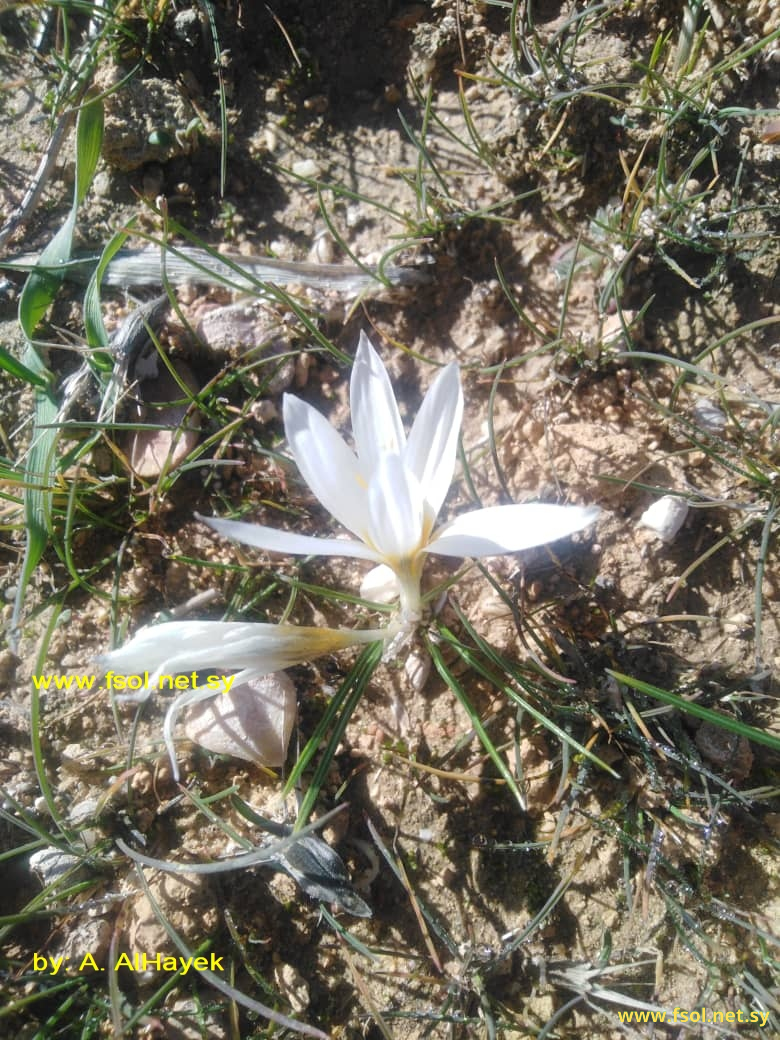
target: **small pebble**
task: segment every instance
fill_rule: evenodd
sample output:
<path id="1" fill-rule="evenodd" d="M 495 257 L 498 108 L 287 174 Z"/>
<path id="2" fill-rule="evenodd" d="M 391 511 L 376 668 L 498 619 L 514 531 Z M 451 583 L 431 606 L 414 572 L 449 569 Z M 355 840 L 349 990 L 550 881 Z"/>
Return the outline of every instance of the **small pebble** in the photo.
<path id="1" fill-rule="evenodd" d="M 68 872 L 79 866 L 81 861 L 78 856 L 63 852 L 54 846 L 48 846 L 34 852 L 30 857 L 29 863 L 30 869 L 38 875 L 43 886 L 47 887 L 57 881 Z"/>
<path id="2" fill-rule="evenodd" d="M 292 173 L 299 177 L 315 179 L 321 175 L 321 170 L 319 164 L 315 161 L 311 159 L 295 161 L 292 165 Z"/>
<path id="3" fill-rule="evenodd" d="M 723 411 L 712 402 L 705 398 L 699 398 L 694 405 L 692 411 L 694 420 L 698 426 L 708 434 L 720 434 L 726 428 L 727 418 Z"/>
<path id="4" fill-rule="evenodd" d="M 666 543 L 672 542 L 679 532 L 688 514 L 689 508 L 687 501 L 679 497 L 666 495 L 660 498 L 651 505 L 642 515 L 639 520 L 639 524 L 652 530 Z"/>
<path id="5" fill-rule="evenodd" d="M 723 770 L 735 781 L 744 780 L 750 773 L 753 763 L 753 754 L 749 743 L 745 737 L 735 734 L 712 722 L 704 721 L 695 734 L 696 746 L 707 760 Z"/>

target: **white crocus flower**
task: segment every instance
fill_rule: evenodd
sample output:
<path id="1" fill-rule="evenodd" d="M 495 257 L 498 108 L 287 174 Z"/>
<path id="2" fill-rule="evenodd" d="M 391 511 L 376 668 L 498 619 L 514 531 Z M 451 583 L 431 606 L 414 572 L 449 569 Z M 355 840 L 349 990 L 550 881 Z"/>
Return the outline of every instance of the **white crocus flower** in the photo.
<path id="1" fill-rule="evenodd" d="M 173 733 L 178 715 L 182 709 L 266 675 L 353 645 L 381 641 L 394 634 L 392 627 L 379 630 L 351 630 L 242 622 L 176 621 L 143 628 L 125 645 L 101 656 L 97 662 L 109 689 L 132 689 L 117 699 L 145 701 L 158 689 L 182 689 L 174 681 L 175 677 L 188 677 L 188 685 L 172 701 L 166 713 L 163 732 L 175 779 L 180 779 L 174 748 Z"/>
<path id="2" fill-rule="evenodd" d="M 518 551 L 552 542 L 582 529 L 594 521 L 601 510 L 595 507 L 531 504 L 508 505 L 472 510 L 435 529 L 436 520 L 452 481 L 463 410 L 463 400 L 457 363 L 448 364 L 437 376 L 426 395 L 407 439 L 386 369 L 365 334 L 361 334 L 351 377 L 350 398 L 355 449 L 354 453 L 324 417 L 303 401 L 291 395 L 284 395 L 284 425 L 292 455 L 307 484 L 329 512 L 355 536 L 355 540 L 312 537 L 263 526 L 212 518 L 201 518 L 220 534 L 265 550 L 287 554 L 352 556 L 389 568 L 396 580 L 402 615 L 408 623 L 419 617 L 421 609 L 421 574 L 427 552 L 453 557 L 482 557 Z"/>

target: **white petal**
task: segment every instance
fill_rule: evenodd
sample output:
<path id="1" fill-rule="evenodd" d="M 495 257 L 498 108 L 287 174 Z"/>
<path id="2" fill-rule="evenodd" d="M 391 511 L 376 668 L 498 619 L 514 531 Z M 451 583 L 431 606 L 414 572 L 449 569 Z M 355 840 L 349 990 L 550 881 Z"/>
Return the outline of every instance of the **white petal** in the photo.
<path id="1" fill-rule="evenodd" d="M 360 594 L 361 598 L 370 602 L 386 604 L 392 602 L 398 598 L 401 590 L 399 581 L 394 571 L 384 563 L 368 571 L 360 586 Z"/>
<path id="2" fill-rule="evenodd" d="M 99 657 L 97 663 L 103 673 L 111 672 L 115 675 L 144 677 L 146 671 L 150 672 L 147 686 L 119 700 L 144 700 L 157 690 L 161 676 L 172 676 L 162 682 L 165 689 L 171 684 L 174 675 L 208 670 L 213 676 L 234 673 L 234 688 L 252 682 L 262 676 L 352 645 L 385 640 L 386 630 L 346 630 L 257 623 L 184 621 L 164 623 L 142 629 L 126 646 Z M 173 734 L 179 712 L 187 707 L 223 694 L 207 685 L 187 688 L 170 703 L 165 716 L 163 734 L 171 761 L 174 778 L 178 780 L 179 772 L 175 756 Z"/>
<path id="3" fill-rule="evenodd" d="M 273 625 L 259 625 L 248 623 L 228 623 L 208 621 L 180 621 L 145 627 L 139 630 L 131 640 L 121 647 L 99 657 L 97 663 L 103 672 L 112 671 L 121 675 L 143 675 L 148 671 L 150 676 L 159 671 L 165 671 L 165 666 L 183 654 L 186 662 L 198 655 L 206 655 L 206 666 L 214 662 L 215 650 L 223 653 L 226 646 L 234 647 L 236 643 L 252 635 L 256 635 L 258 630 L 275 629 Z M 194 662 L 192 667 L 197 667 L 200 662 Z"/>
<path id="4" fill-rule="evenodd" d="M 260 525 L 222 519 L 204 517 L 195 513 L 197 518 L 222 535 L 239 542 L 272 552 L 294 555 L 344 556 L 370 560 L 378 560 L 378 555 L 362 542 L 347 539 L 321 538 L 288 532 Z"/>
<path id="5" fill-rule="evenodd" d="M 387 563 L 391 564 L 414 554 L 419 550 L 422 540 L 425 511 L 423 495 L 416 477 L 407 469 L 399 456 L 393 455 L 381 460 L 369 486 L 369 533 L 371 542 Z"/>
<path id="6" fill-rule="evenodd" d="M 422 488 L 428 510 L 428 520 L 432 524 L 441 507 L 451 483 L 456 459 L 458 437 L 462 420 L 463 400 L 458 366 L 453 362 L 439 374 L 427 392 L 410 432 L 404 456 L 405 464 L 416 476 Z"/>
<path id="7" fill-rule="evenodd" d="M 242 669 L 250 671 L 253 675 L 243 676 L 240 681 L 277 671 L 351 645 L 382 640 L 386 637 L 383 630 L 349 630 L 244 622 L 178 621 L 142 628 L 125 646 L 98 657 L 97 664 L 103 674 L 109 671 L 122 676 L 149 674 L 149 688 L 139 695 L 147 696 L 156 689 L 159 675 L 221 668 L 227 671 Z"/>
<path id="8" fill-rule="evenodd" d="M 532 503 L 492 507 L 473 511 L 456 518 L 437 531 L 425 550 L 446 556 L 479 557 L 518 551 L 549 543 L 578 531 L 592 523 L 600 513 L 599 507 L 572 506 Z"/>
<path id="9" fill-rule="evenodd" d="M 297 465 L 305 481 L 319 500 L 334 517 L 359 538 L 364 538 L 368 525 L 367 490 L 357 458 L 336 431 L 318 411 L 296 397 L 285 393 L 283 401 L 284 424 L 288 442 Z"/>
<path id="10" fill-rule="evenodd" d="M 350 381 L 350 402 L 353 432 L 357 451 L 363 473 L 370 476 L 376 468 L 381 458 L 389 454 L 401 454 L 406 441 L 397 405 L 387 372 L 380 358 L 365 333 L 361 332 Z"/>

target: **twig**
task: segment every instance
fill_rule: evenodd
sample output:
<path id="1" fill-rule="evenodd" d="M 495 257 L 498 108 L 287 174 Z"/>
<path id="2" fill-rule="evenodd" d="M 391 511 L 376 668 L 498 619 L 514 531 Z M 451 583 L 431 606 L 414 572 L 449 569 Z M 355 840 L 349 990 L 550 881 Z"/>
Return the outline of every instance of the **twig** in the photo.
<path id="1" fill-rule="evenodd" d="M 33 179 L 21 202 L 11 214 L 7 222 L 0 231 L 0 250 L 18 228 L 30 219 L 51 176 L 64 140 L 74 121 L 76 110 L 71 108 L 61 116 L 53 133 Z"/>

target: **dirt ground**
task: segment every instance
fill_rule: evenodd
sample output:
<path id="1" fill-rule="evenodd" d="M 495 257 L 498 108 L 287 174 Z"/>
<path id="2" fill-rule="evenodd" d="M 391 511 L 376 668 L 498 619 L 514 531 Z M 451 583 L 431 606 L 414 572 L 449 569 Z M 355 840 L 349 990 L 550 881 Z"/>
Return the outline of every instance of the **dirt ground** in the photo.
<path id="1" fill-rule="evenodd" d="M 408 424 L 441 363 L 460 362 L 465 400 L 461 463 L 443 512 L 448 518 L 474 505 L 539 499 L 601 505 L 597 527 L 551 547 L 472 566 L 449 591 L 436 621 L 465 639 L 468 624 L 523 676 L 536 675 L 541 711 L 614 770 L 613 775 L 572 751 L 463 658 L 447 659 L 494 744 L 523 782 L 526 808 L 507 791 L 463 707 L 436 671 L 410 682 L 429 662 L 423 646 L 378 668 L 331 761 L 319 810 L 349 804 L 327 832 L 373 915 L 329 923 L 287 875 L 258 870 L 199 877 L 147 873 L 154 897 L 184 942 L 227 955 L 235 988 L 335 1037 L 618 1036 L 767 1036 L 779 1025 L 776 752 L 650 699 L 611 677 L 614 670 L 780 736 L 775 672 L 780 662 L 775 491 L 779 367 L 777 281 L 780 156 L 770 110 L 778 107 L 779 40 L 710 78 L 702 107 L 686 106 L 699 77 L 780 28 L 780 15 L 765 1 L 689 4 L 533 4 L 536 37 L 561 57 L 543 91 L 531 66 L 518 67 L 508 28 L 511 3 L 289 3 L 215 3 L 229 131 L 225 193 L 220 195 L 220 107 L 211 33 L 202 5 L 166 5 L 138 75 L 123 83 L 144 41 L 144 5 L 126 4 L 127 43 L 100 64 L 95 83 L 106 93 L 103 157 L 78 223 L 76 251 L 98 251 L 127 222 L 158 238 L 161 196 L 174 223 L 221 250 L 315 263 L 392 261 L 425 272 L 424 284 L 366 294 L 292 288 L 299 310 L 347 356 L 365 329 L 385 360 Z M 323 535 L 338 529 L 282 455 L 281 392 L 299 393 L 349 435 L 348 366 L 325 352 L 284 298 L 257 302 L 236 337 L 220 331 L 227 290 L 181 287 L 161 341 L 203 389 L 198 463 L 159 480 L 129 474 L 127 433 L 117 430 L 79 466 L 62 467 L 52 542 L 27 591 L 19 643 L 9 631 L 25 542 L 18 481 L 4 480 L 0 564 L 8 645 L 0 653 L 0 769 L 3 851 L 55 828 L 36 772 L 32 675 L 91 673 L 97 654 L 201 593 L 217 596 L 190 616 L 368 627 L 376 616 L 319 590 L 357 592 L 366 567 L 351 560 L 281 560 L 216 539 L 192 514 L 231 515 Z M 20 927 L 13 921 L 45 885 L 26 853 L 8 857 L 0 907 L 3 979 L 9 1001 L 37 997 L 7 1018 L 19 1036 L 56 1036 L 54 984 L 34 971 L 33 955 L 64 956 L 71 968 L 89 952 L 104 970 L 123 952 L 178 952 L 113 839 L 144 835 L 156 858 L 212 860 L 237 849 L 224 825 L 257 843 L 258 831 L 234 808 L 231 792 L 265 817 L 282 819 L 280 773 L 181 744 L 182 783 L 217 811 L 212 822 L 173 780 L 160 735 L 165 704 L 112 706 L 105 689 L 41 696 L 41 761 L 64 826 L 96 853 Z M 4 223 L 22 199 L 49 137 L 44 108 L 50 57 L 31 53 L 31 12 L 2 8 L 0 214 Z M 172 1037 L 271 1036 L 262 1018 L 229 1008 L 205 982 L 188 976 L 154 1002 L 125 1035 Z M 287 768 L 314 731 L 352 661 L 348 653 L 292 668 L 300 710 Z M 8 255 L 43 249 L 68 211 L 74 175 L 72 133 L 37 212 L 5 248 Z M 49 366 L 62 380 L 81 363 L 83 286 L 65 284 L 44 328 Z M 160 973 L 125 971 L 97 1002 L 86 1036 L 112 1035 L 163 983 Z M 626 998 L 668 1009 L 773 1013 L 768 1024 L 661 1026 L 621 1022 Z M 4 375 L 0 422 L 6 471 L 20 465 L 29 441 L 32 391 Z M 685 12 L 700 8 L 698 49 L 685 85 L 665 93 Z M 690 504 L 680 532 L 667 542 L 639 519 L 666 492 Z M 20 356 L 24 343 L 16 315 L 22 279 L 8 272 L 0 302 L 0 344 Z M 114 329 L 133 304 L 123 293 L 103 290 L 106 323 Z M 655 95 L 644 72 L 659 38 L 668 45 Z M 87 489 L 66 535 L 63 517 L 73 480 Z M 456 571 L 432 560 L 425 577 L 430 588 Z M 82 400 L 74 417 L 95 418 L 94 405 Z M 404 872 L 392 871 L 372 834 Z M 77 438 L 63 433 L 63 458 Z"/>

